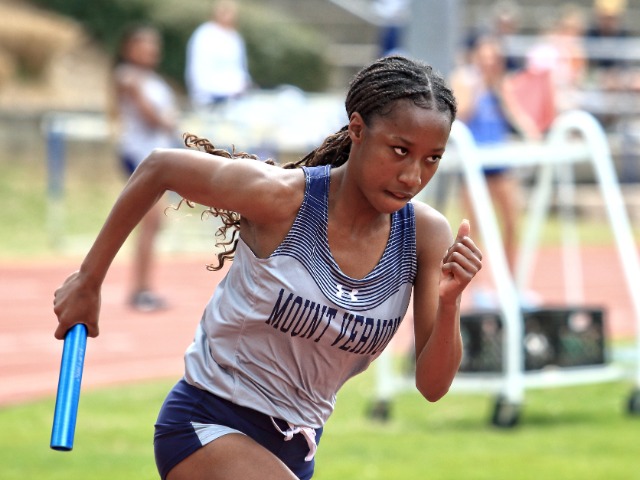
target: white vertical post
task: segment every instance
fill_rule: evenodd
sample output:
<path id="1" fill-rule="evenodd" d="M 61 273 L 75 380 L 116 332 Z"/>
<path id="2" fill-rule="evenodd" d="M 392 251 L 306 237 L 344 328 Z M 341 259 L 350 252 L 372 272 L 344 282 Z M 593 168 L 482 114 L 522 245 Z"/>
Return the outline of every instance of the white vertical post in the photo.
<path id="1" fill-rule="evenodd" d="M 532 271 L 543 223 L 547 217 L 552 190 L 553 174 L 554 173 L 552 164 L 546 163 L 540 166 L 527 213 L 527 221 L 518 253 L 515 272 L 517 289 L 521 292 L 526 290 L 529 287 Z"/>
<path id="2" fill-rule="evenodd" d="M 476 218 L 484 219 L 478 225 L 483 242 L 483 248 L 490 261 L 491 270 L 504 320 L 503 331 L 503 362 L 504 374 L 503 395 L 509 403 L 520 404 L 524 396 L 524 362 L 522 348 L 524 326 L 517 291 L 506 258 L 498 224 L 482 170 L 482 166 L 479 160 L 478 149 L 469 130 L 463 123 L 457 121 L 453 124 L 451 137 L 455 142 L 458 150 L 465 181 L 468 189 L 474 195 L 472 204 Z"/>
<path id="3" fill-rule="evenodd" d="M 572 130 L 578 130 L 583 136 L 589 147 L 591 162 L 599 184 L 613 232 L 621 264 L 636 317 L 636 366 L 635 379 L 636 385 L 640 387 L 640 297 L 636 290 L 640 284 L 640 259 L 637 246 L 632 235 L 632 230 L 623 197 L 620 190 L 609 147 L 601 127 L 592 115 L 582 111 L 574 111 L 565 114 L 559 123 L 559 128 L 563 128 L 566 133 Z"/>

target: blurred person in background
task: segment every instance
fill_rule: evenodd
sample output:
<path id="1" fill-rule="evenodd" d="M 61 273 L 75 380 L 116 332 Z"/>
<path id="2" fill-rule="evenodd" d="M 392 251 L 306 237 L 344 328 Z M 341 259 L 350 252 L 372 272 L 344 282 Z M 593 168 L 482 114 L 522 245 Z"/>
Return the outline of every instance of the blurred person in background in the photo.
<path id="1" fill-rule="evenodd" d="M 584 42 L 587 20 L 582 7 L 576 4 L 566 4 L 561 7 L 559 15 L 544 24 L 552 26 L 540 36 L 540 40 L 527 52 L 525 70 L 532 74 L 548 75 L 554 90 L 555 107 L 561 112 L 580 107 L 580 91 L 585 85 L 587 74 L 587 54 Z"/>
<path id="2" fill-rule="evenodd" d="M 593 55 L 589 63 L 590 80 L 596 94 L 593 98 L 596 108 L 595 114 L 606 130 L 620 129 L 623 134 L 623 156 L 628 156 L 634 164 L 638 160 L 634 151 L 637 151 L 636 126 L 629 122 L 635 115 L 635 94 L 640 88 L 640 74 L 631 61 L 619 55 L 629 49 L 623 42 L 632 36 L 625 24 L 627 9 L 627 0 L 595 0 L 593 6 L 593 15 L 592 22 L 586 33 L 585 38 Z M 632 98 L 625 98 L 630 94 L 634 94 Z"/>
<path id="3" fill-rule="evenodd" d="M 627 0 L 595 0 L 593 6 L 593 16 L 592 23 L 586 33 L 586 40 L 602 41 L 626 39 L 631 35 L 624 24 L 624 19 L 627 7 Z M 601 54 L 591 60 L 589 66 L 595 77 L 596 85 L 605 90 L 617 90 L 629 88 L 628 64 L 624 59 L 616 58 L 616 53 L 623 48 L 613 43 L 604 49 L 604 53 L 610 52 L 611 56 Z"/>
<path id="4" fill-rule="evenodd" d="M 117 57 L 113 71 L 113 80 L 115 88 L 115 111 L 117 122 L 118 147 L 121 164 L 127 176 L 131 175 L 154 148 L 167 148 L 177 146 L 179 138 L 176 133 L 177 107 L 174 92 L 167 82 L 156 72 L 161 57 L 162 43 L 160 33 L 153 26 L 140 25 L 127 28 L 120 39 Z M 165 206 L 159 201 L 145 216 L 140 223 L 136 248 L 134 256 L 133 279 L 129 303 L 134 308 L 141 311 L 155 311 L 166 307 L 165 300 L 152 291 L 152 266 L 155 253 L 154 245 L 161 227 L 161 220 Z"/>
<path id="5" fill-rule="evenodd" d="M 404 41 L 405 31 L 410 14 L 411 4 L 411 0 L 374 0 L 373 5 L 374 12 L 382 24 L 379 29 L 379 55 L 383 56 L 397 54 L 401 54 L 405 49 Z"/>
<path id="6" fill-rule="evenodd" d="M 210 20 L 197 27 L 187 43 L 185 79 L 188 92 L 193 106 L 199 108 L 218 105 L 243 94 L 250 87 L 252 82 L 248 67 L 246 48 L 244 40 L 236 28 L 238 13 L 238 3 L 232 0 L 217 0 L 213 5 Z"/>
<path id="7" fill-rule="evenodd" d="M 591 51 L 598 53 L 592 57 L 589 66 L 590 79 L 593 89 L 591 98 L 594 114 L 608 132 L 617 132 L 620 136 L 620 180 L 624 182 L 639 182 L 640 176 L 638 153 L 640 145 L 637 99 L 640 88 L 640 69 L 637 62 L 637 52 L 633 52 L 631 46 L 626 43 L 633 35 L 628 26 L 631 17 L 626 0 L 595 0 L 593 6 L 593 19 L 586 36 Z"/>
<path id="8" fill-rule="evenodd" d="M 495 3 L 492 8 L 493 12 L 492 19 L 493 22 L 490 28 L 501 45 L 505 60 L 505 66 L 507 71 L 516 71 L 522 68 L 523 61 L 521 56 L 510 53 L 507 47 L 509 37 L 517 35 L 520 33 L 521 12 L 518 6 L 515 2 L 508 0 L 504 0 Z"/>
<path id="9" fill-rule="evenodd" d="M 538 141 L 542 136 L 536 123 L 514 98 L 514 93 L 508 81 L 505 58 L 502 52 L 500 41 L 491 33 L 481 33 L 470 36 L 467 46 L 466 62 L 458 67 L 452 74 L 451 85 L 458 101 L 458 119 L 468 127 L 475 141 L 479 146 L 504 144 L 514 137 L 514 133 L 521 138 Z M 522 200 L 522 192 L 519 178 L 511 167 L 506 165 L 502 167 L 493 167 L 484 169 L 487 186 L 502 228 L 503 245 L 508 265 L 512 273 L 514 272 L 518 243 L 518 231 Z M 476 288 L 472 293 L 472 298 L 476 306 L 488 307 L 495 306 L 493 295 L 481 288 Z M 469 191 L 464 194 L 465 209 L 475 223 Z"/>

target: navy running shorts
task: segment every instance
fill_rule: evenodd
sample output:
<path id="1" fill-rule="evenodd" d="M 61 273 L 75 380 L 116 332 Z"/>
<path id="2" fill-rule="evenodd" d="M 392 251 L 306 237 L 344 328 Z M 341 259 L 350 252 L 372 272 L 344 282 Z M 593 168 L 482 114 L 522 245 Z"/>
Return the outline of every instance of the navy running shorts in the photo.
<path id="1" fill-rule="evenodd" d="M 228 433 L 241 433 L 248 436 L 270 451 L 288 466 L 300 480 L 309 480 L 314 473 L 315 460 L 306 461 L 305 457 L 309 455 L 310 447 L 304 435 L 298 434 L 290 436 L 290 440 L 286 440 L 283 434 L 288 427 L 287 422 L 238 405 L 189 384 L 183 378 L 173 388 L 168 395 L 161 409 L 155 426 L 154 445 L 156 464 L 161 477 L 164 480 L 172 468 L 203 446 Z M 315 430 L 315 440 L 317 445 L 322 433 L 322 428 Z"/>
<path id="2" fill-rule="evenodd" d="M 127 177 L 131 176 L 136 168 L 137 168 L 137 164 L 133 158 L 129 154 L 121 153 L 120 156 L 120 164 L 122 169 L 124 173 Z"/>
<path id="3" fill-rule="evenodd" d="M 500 175 L 508 171 L 510 169 L 507 167 L 490 167 L 492 168 L 487 168 L 483 169 L 483 171 L 484 175 L 488 177 Z"/>

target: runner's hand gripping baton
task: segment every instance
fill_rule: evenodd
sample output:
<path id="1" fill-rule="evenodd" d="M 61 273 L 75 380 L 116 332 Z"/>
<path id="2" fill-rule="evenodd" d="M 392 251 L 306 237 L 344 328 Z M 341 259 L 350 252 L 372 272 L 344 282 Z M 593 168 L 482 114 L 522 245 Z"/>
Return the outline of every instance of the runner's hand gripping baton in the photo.
<path id="1" fill-rule="evenodd" d="M 55 450 L 62 451 L 72 451 L 81 385 L 87 338 L 87 330 L 85 324 L 75 324 L 66 334 L 63 348 L 54 415 L 50 447 Z"/>

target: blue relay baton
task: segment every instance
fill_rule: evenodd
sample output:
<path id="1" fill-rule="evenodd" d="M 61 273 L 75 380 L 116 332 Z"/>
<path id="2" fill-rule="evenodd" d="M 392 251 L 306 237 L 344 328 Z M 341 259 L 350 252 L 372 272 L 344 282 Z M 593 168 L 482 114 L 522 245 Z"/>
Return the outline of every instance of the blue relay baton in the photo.
<path id="1" fill-rule="evenodd" d="M 66 332 L 63 348 L 55 407 L 50 447 L 55 450 L 62 451 L 70 451 L 73 447 L 74 436 L 79 400 L 87 339 L 87 330 L 85 324 L 77 324 Z"/>

